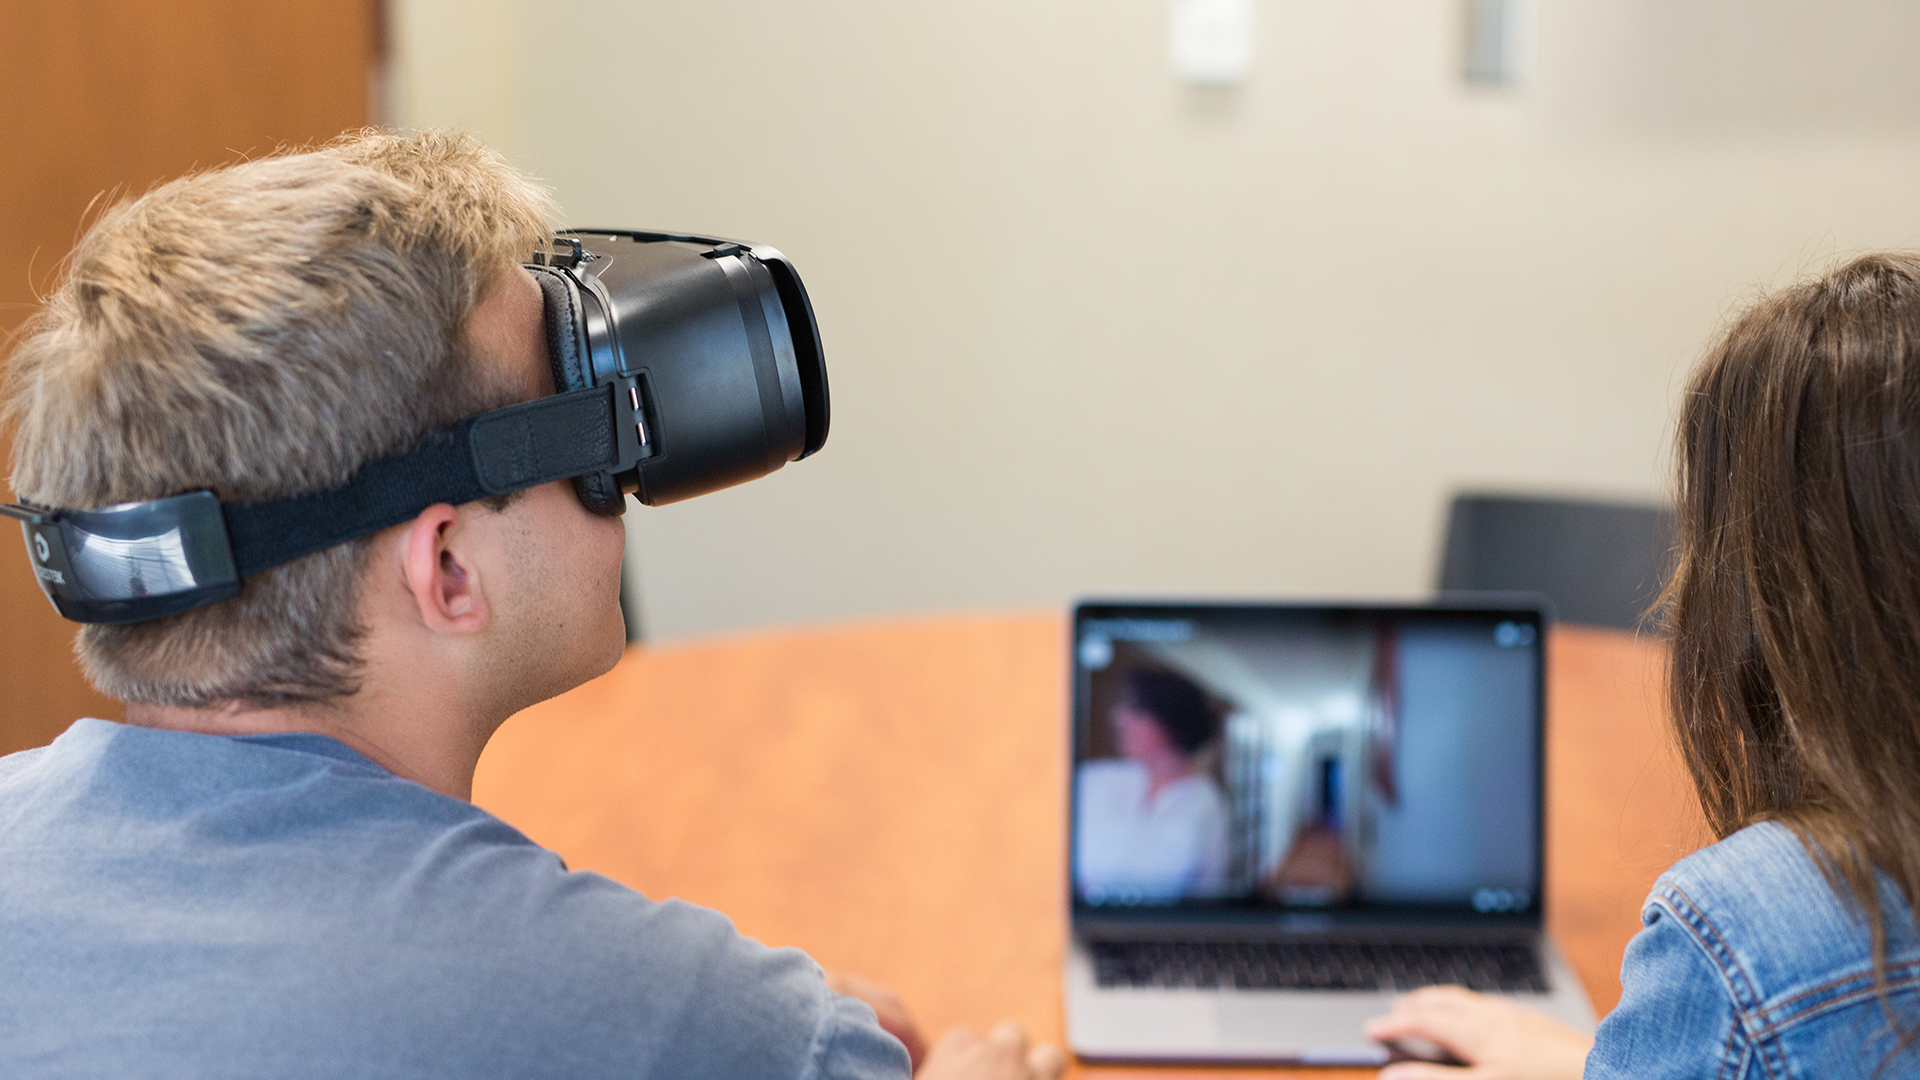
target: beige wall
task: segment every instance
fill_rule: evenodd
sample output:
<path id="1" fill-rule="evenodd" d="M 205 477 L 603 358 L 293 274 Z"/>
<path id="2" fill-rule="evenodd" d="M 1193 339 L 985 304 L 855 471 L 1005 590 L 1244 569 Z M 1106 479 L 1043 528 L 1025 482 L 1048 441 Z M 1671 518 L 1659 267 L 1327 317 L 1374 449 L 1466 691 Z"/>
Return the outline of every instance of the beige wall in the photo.
<path id="1" fill-rule="evenodd" d="M 1058 603 L 1085 591 L 1408 594 L 1430 583 L 1446 495 L 1460 485 L 1655 496 L 1663 489 L 1671 405 L 1688 364 L 1731 306 L 1840 252 L 1920 243 L 1920 68 L 1905 59 L 1920 39 L 1920 10 L 1897 0 L 1816 5 L 1777 0 L 1540 0 L 1533 82 L 1513 95 L 1465 90 L 1457 77 L 1459 0 L 1258 0 L 1253 76 L 1234 91 L 1183 87 L 1165 69 L 1162 0 L 981 0 L 968 4 L 746 0 L 731 4 L 398 0 L 392 102 L 401 123 L 467 125 L 556 186 L 574 224 L 700 229 L 776 245 L 794 258 L 814 294 L 833 380 L 834 432 L 823 454 L 754 485 L 627 518 L 653 636 L 883 611 Z"/>

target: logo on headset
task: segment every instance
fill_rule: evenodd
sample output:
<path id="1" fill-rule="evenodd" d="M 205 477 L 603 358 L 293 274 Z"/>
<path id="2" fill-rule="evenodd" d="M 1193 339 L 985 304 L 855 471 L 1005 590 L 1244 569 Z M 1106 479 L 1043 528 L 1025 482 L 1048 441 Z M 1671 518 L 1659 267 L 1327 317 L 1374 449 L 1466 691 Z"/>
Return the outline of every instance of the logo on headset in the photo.
<path id="1" fill-rule="evenodd" d="M 60 571 L 52 569 L 44 565 L 51 555 L 51 549 L 45 534 L 35 532 L 31 541 L 36 564 L 34 568 L 38 579 L 55 584 L 65 585 L 64 575 Z"/>

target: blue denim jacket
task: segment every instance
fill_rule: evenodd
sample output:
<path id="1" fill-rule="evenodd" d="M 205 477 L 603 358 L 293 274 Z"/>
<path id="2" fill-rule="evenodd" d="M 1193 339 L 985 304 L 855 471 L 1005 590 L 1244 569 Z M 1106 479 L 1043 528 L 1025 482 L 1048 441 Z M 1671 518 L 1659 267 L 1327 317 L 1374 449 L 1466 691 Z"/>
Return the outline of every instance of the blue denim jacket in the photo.
<path id="1" fill-rule="evenodd" d="M 1886 1061 L 1895 1041 L 1873 984 L 1869 930 L 1864 918 L 1833 890 L 1793 832 L 1778 823 L 1751 826 L 1677 863 L 1657 881 L 1643 911 L 1643 928 L 1627 949 L 1622 974 L 1624 993 L 1618 1007 L 1601 1024 L 1584 1072 L 1587 1078 L 1711 1078 L 1723 1079 L 1920 1077 L 1920 1048 Z M 1920 1023 L 1920 947 L 1911 910 L 1890 883 L 1882 880 L 1881 901 L 1888 913 L 1890 1005 L 1903 1028 Z"/>

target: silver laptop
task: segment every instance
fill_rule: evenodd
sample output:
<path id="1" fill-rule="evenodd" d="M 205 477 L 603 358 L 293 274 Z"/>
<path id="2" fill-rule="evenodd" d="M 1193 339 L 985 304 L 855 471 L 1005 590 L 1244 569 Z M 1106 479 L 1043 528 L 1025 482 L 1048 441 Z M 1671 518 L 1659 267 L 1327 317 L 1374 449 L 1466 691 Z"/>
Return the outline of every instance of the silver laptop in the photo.
<path id="1" fill-rule="evenodd" d="M 1380 1064 L 1391 1052 L 1362 1035 L 1362 1022 L 1386 1011 L 1399 991 L 1448 982 L 1499 994 L 1590 1031 L 1594 1013 L 1565 959 L 1543 933 L 1543 735 L 1545 600 L 1511 596 L 1410 606 L 1087 602 L 1076 607 L 1073 626 L 1072 941 L 1065 969 L 1069 1043 L 1089 1060 Z"/>

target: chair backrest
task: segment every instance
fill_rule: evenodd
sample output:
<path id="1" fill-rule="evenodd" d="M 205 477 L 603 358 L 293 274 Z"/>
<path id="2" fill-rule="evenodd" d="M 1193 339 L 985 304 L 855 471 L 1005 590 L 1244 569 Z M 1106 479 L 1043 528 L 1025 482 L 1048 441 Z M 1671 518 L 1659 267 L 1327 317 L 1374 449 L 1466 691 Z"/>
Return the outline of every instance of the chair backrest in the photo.
<path id="1" fill-rule="evenodd" d="M 1438 582 L 1439 590 L 1512 590 L 1544 593 L 1554 602 L 1559 619 L 1572 623 L 1640 630 L 1672 568 L 1674 527 L 1671 509 L 1653 504 L 1469 493 L 1457 495 L 1451 505 Z"/>

